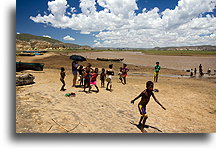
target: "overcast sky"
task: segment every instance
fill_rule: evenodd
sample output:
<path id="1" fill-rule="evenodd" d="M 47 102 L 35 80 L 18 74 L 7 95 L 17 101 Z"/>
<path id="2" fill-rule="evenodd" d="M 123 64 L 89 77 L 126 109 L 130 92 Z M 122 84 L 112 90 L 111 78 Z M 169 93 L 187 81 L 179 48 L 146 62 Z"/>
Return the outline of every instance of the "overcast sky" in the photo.
<path id="1" fill-rule="evenodd" d="M 119 47 L 142 48 L 147 48 L 171 46 L 182 46 L 205 45 L 215 45 L 215 29 L 216 24 L 215 13 L 215 0 L 161 0 L 163 1 L 155 0 L 56 0 L 52 1 L 42 0 L 33 1 L 25 0 L 17 0 L 16 17 L 16 29 L 17 33 L 29 33 L 35 35 L 50 37 L 64 42 L 90 46 L 95 47 Z"/>

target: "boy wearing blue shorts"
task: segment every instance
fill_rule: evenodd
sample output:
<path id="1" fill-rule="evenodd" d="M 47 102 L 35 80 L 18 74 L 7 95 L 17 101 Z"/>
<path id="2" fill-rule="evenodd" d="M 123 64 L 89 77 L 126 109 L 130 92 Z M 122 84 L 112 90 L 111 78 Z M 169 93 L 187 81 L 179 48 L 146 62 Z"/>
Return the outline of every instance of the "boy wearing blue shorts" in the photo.
<path id="1" fill-rule="evenodd" d="M 160 104 L 160 103 L 156 98 L 154 95 L 153 90 L 154 92 L 153 86 L 154 88 L 154 85 L 152 81 L 148 81 L 146 84 L 146 89 L 142 92 L 141 92 L 139 96 L 138 96 L 130 102 L 133 104 L 134 104 L 135 100 L 136 100 L 141 97 L 141 100 L 138 104 L 138 108 L 141 115 L 140 122 L 139 120 L 139 125 L 141 125 L 141 132 L 145 132 L 144 129 L 145 123 L 148 117 L 146 113 L 146 106 L 150 100 L 151 95 L 157 103 L 165 110 L 167 109 L 161 105 L 163 104 Z"/>

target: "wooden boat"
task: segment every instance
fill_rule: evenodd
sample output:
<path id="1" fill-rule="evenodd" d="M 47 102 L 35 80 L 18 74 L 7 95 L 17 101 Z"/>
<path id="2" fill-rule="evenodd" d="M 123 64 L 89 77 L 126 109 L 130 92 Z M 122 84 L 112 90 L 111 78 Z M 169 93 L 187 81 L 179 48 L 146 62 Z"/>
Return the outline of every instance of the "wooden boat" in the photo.
<path id="1" fill-rule="evenodd" d="M 19 56 L 35 56 L 35 54 L 33 53 L 19 53 L 15 55 Z"/>
<path id="2" fill-rule="evenodd" d="M 28 63 L 20 62 L 16 62 L 16 72 L 17 72 L 25 70 L 32 70 L 39 71 L 43 71 L 44 64 L 40 63 Z"/>
<path id="3" fill-rule="evenodd" d="M 47 51 L 23 51 L 23 53 L 47 53 Z"/>
<path id="4" fill-rule="evenodd" d="M 118 58 L 114 59 L 102 58 L 98 58 L 95 60 L 104 61 L 123 61 L 124 59 L 125 58 L 117 59 Z"/>

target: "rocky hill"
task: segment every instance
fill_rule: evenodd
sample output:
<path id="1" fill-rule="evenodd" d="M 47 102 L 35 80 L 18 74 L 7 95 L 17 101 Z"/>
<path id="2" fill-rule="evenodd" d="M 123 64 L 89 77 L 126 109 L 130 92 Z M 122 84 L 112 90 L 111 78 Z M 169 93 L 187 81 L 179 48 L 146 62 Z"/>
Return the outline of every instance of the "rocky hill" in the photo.
<path id="1" fill-rule="evenodd" d="M 17 51 L 30 50 L 48 50 L 46 51 L 53 50 L 58 50 L 63 51 L 61 50 L 75 49 L 79 50 L 80 49 L 85 49 L 89 50 L 92 48 L 89 46 L 81 46 L 76 44 L 64 43 L 60 41 L 50 38 L 46 37 L 36 36 L 34 35 L 21 33 L 16 35 L 16 49 Z"/>
<path id="2" fill-rule="evenodd" d="M 174 51 L 173 50 L 175 51 L 180 50 L 184 50 L 199 51 L 215 51 L 216 50 L 216 46 L 206 45 L 202 45 L 204 46 L 189 46 L 175 47 L 157 47 L 153 49 L 158 50 L 167 50 L 172 51 L 170 50 Z"/>

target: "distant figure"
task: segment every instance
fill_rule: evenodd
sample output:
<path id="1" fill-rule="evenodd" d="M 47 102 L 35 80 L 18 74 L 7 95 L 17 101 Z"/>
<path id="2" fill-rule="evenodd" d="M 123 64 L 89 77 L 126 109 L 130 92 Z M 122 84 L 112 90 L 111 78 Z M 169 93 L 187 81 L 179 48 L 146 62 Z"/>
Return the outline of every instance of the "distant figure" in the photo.
<path id="1" fill-rule="evenodd" d="M 211 69 L 209 68 L 208 68 L 207 73 L 210 77 L 211 71 Z"/>
<path id="2" fill-rule="evenodd" d="M 119 75 L 119 79 L 122 84 L 122 72 L 123 68 L 121 67 L 120 67 L 118 75 Z"/>
<path id="3" fill-rule="evenodd" d="M 190 76 L 193 77 L 193 69 L 191 69 L 190 72 Z"/>
<path id="4" fill-rule="evenodd" d="M 91 75 L 90 81 L 89 92 L 90 92 L 92 87 L 90 86 L 93 85 L 96 87 L 97 91 L 96 91 L 98 94 L 99 90 L 96 83 L 97 78 L 98 74 L 98 68 L 95 68 L 95 70 Z"/>
<path id="5" fill-rule="evenodd" d="M 86 92 L 85 89 L 90 87 L 90 80 L 91 76 L 90 72 L 90 68 L 88 65 L 85 69 L 84 76 L 83 75 L 84 79 L 84 92 Z"/>
<path id="6" fill-rule="evenodd" d="M 81 87 L 83 84 L 83 80 L 84 70 L 82 65 L 81 64 L 77 70 L 79 74 L 80 80 L 79 78 L 80 84 Z"/>
<path id="7" fill-rule="evenodd" d="M 102 67 L 102 71 L 100 75 L 101 85 L 101 87 L 104 87 L 105 83 L 106 76 L 105 71 L 104 67 L 103 69 Z"/>
<path id="8" fill-rule="evenodd" d="M 196 68 L 194 68 L 194 74 L 196 77 L 196 72 L 197 72 Z"/>
<path id="9" fill-rule="evenodd" d="M 127 71 L 128 73 L 129 69 L 128 69 L 126 64 L 123 64 L 122 74 L 123 76 L 124 83 L 123 83 L 125 86 L 126 82 Z"/>
<path id="10" fill-rule="evenodd" d="M 108 90 L 112 91 L 111 87 L 112 89 L 112 77 L 114 74 L 114 72 L 112 68 L 113 68 L 113 64 L 111 64 L 110 63 L 109 68 L 106 72 L 107 76 L 106 81 L 107 81 L 107 85 L 106 90 Z M 110 88 L 109 89 L 109 87 L 110 87 Z"/>
<path id="11" fill-rule="evenodd" d="M 67 90 L 63 87 L 65 87 L 65 83 L 64 79 L 66 75 L 65 72 L 65 68 L 63 67 L 61 67 L 60 78 L 60 80 L 62 83 L 63 84 L 60 90 L 60 91 L 64 91 Z"/>
<path id="12" fill-rule="evenodd" d="M 148 81 L 146 84 L 146 89 L 142 92 L 141 92 L 139 96 L 138 96 L 130 102 L 133 104 L 134 104 L 134 103 L 137 99 L 141 97 L 141 101 L 138 104 L 138 108 L 140 112 L 141 116 L 139 123 L 140 126 L 141 124 L 141 131 L 144 132 L 145 132 L 144 129 L 145 123 L 148 117 L 146 113 L 146 106 L 150 100 L 151 95 L 157 103 L 165 110 L 167 109 L 161 105 L 159 101 L 158 101 L 154 95 L 153 91 L 154 91 L 153 89 L 154 85 L 152 81 Z"/>
<path id="13" fill-rule="evenodd" d="M 156 65 L 154 69 L 154 82 L 157 82 L 158 81 L 158 77 L 159 73 L 161 67 L 159 66 L 159 62 L 156 62 Z"/>
<path id="14" fill-rule="evenodd" d="M 202 69 L 202 65 L 200 63 L 199 68 L 200 77 L 201 76 L 205 75 L 204 74 Z"/>
<path id="15" fill-rule="evenodd" d="M 75 87 L 77 78 L 77 69 L 78 65 L 77 61 L 73 61 L 72 64 L 72 70 L 73 78 L 73 82 L 72 87 Z"/>

